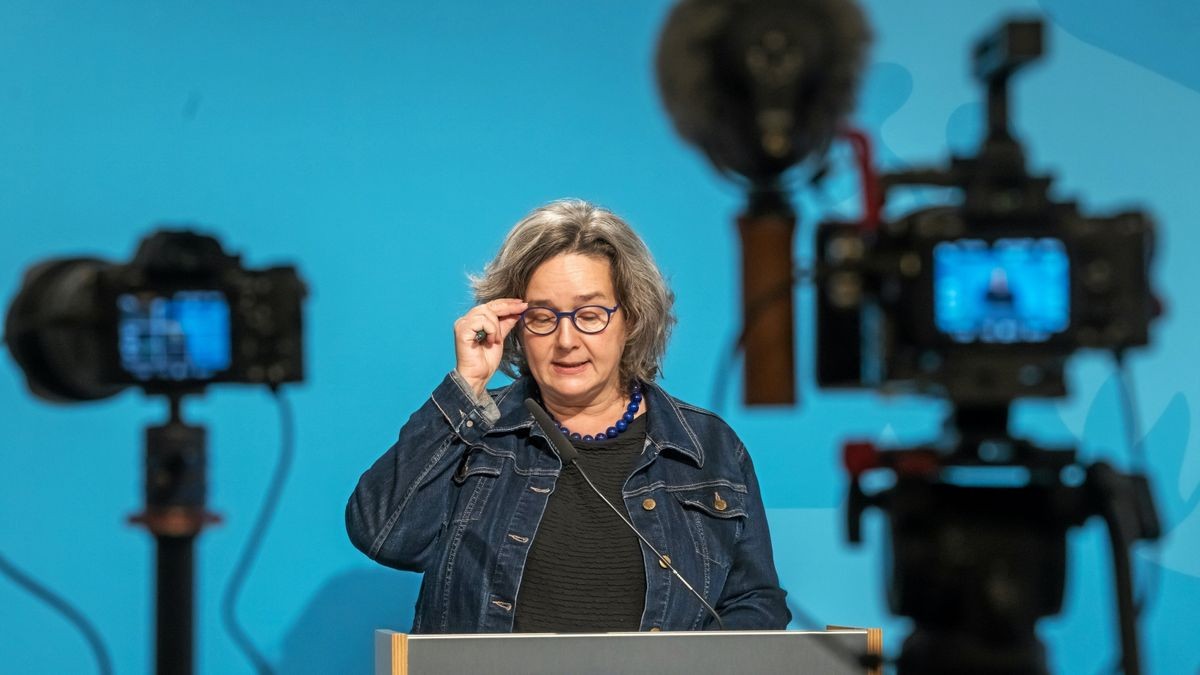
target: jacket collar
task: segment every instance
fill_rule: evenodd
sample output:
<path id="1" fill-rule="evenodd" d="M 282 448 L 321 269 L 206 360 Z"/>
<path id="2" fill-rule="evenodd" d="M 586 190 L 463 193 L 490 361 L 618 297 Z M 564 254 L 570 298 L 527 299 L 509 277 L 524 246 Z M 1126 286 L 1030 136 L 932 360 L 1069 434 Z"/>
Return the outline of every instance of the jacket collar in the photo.
<path id="1" fill-rule="evenodd" d="M 649 417 L 647 434 L 650 441 L 660 449 L 669 448 L 689 458 L 699 467 L 704 466 L 704 454 L 702 445 L 692 426 L 686 420 L 678 401 L 665 392 L 659 385 L 653 382 L 646 382 L 643 387 L 643 394 L 650 404 L 646 413 Z"/>
<path id="2" fill-rule="evenodd" d="M 704 463 L 704 454 L 702 445 L 692 426 L 686 421 L 679 403 L 654 382 L 643 383 L 643 395 L 647 403 L 647 438 L 657 451 L 668 448 L 688 458 L 700 468 Z M 536 387 L 530 377 L 517 378 L 510 386 L 492 392 L 501 414 L 491 431 L 500 432 L 535 427 L 533 417 L 524 406 L 524 400 L 535 393 Z"/>

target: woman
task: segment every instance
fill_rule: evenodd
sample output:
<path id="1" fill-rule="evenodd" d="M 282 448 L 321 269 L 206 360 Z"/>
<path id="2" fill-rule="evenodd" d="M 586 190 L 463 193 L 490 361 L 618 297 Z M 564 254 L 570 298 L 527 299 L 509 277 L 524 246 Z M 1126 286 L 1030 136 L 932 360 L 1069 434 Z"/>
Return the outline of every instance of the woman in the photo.
<path id="1" fill-rule="evenodd" d="M 643 241 L 616 215 L 581 201 L 567 200 L 537 209 L 515 226 L 482 276 L 472 280 L 478 304 L 454 323 L 456 366 L 402 429 L 398 441 L 362 477 L 346 508 L 347 529 L 356 547 L 381 564 L 424 573 L 412 632 L 588 632 L 707 629 L 718 626 L 707 608 L 668 571 L 668 562 L 717 610 L 726 629 L 783 629 L 790 619 L 777 578 L 765 515 L 751 461 L 738 437 L 715 415 L 672 398 L 655 383 L 672 323 L 672 296 Z M 579 452 L 578 463 L 599 489 L 666 558 L 660 561 L 587 484 L 576 465 L 564 466 L 522 402 L 530 396 L 542 404 Z M 516 379 L 511 385 L 490 391 L 486 386 L 498 368 Z"/>

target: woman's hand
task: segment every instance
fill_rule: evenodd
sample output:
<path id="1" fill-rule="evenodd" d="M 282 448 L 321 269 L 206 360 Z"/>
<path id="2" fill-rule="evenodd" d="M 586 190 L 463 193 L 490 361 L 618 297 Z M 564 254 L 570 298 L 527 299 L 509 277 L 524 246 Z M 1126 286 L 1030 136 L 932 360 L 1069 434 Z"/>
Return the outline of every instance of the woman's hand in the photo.
<path id="1" fill-rule="evenodd" d="M 454 322 L 456 362 L 456 371 L 473 389 L 478 396 L 485 392 L 487 384 L 498 368 L 502 359 L 505 339 L 519 321 L 521 313 L 528 307 L 528 303 L 516 298 L 501 298 L 476 306 Z M 482 341 L 476 338 L 481 330 L 484 334 Z"/>

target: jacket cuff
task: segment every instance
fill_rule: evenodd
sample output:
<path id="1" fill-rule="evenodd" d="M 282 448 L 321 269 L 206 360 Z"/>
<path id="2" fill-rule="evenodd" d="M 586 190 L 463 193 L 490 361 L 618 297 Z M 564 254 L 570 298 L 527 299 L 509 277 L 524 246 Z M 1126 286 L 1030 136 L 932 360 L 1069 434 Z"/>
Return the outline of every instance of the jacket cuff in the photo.
<path id="1" fill-rule="evenodd" d="M 452 370 L 433 393 L 432 399 L 451 425 L 455 434 L 470 442 L 476 440 L 493 427 L 500 417 L 500 412 L 495 402 L 487 392 L 477 398 L 472 389 L 458 373 Z"/>

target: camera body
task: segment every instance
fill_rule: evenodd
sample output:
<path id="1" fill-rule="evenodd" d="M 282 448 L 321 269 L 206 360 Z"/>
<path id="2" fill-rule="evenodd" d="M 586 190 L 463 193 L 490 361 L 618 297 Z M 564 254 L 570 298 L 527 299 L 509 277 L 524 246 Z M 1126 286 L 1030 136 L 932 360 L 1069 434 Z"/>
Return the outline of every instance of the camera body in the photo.
<path id="1" fill-rule="evenodd" d="M 142 241 L 132 261 L 123 265 L 86 257 L 49 260 L 28 270 L 6 320 L 6 333 L 14 357 L 23 368 L 33 393 L 54 400 L 92 400 L 106 397 L 134 384 L 151 393 L 180 394 L 197 392 L 212 383 L 279 384 L 303 380 L 301 304 L 308 291 L 292 266 L 253 270 L 244 268 L 239 257 L 227 254 L 215 238 L 185 230 L 159 230 Z"/>
<path id="2" fill-rule="evenodd" d="M 826 222 L 817 229 L 817 381 L 820 386 L 914 391 L 944 397 L 962 406 L 1003 406 L 1018 398 L 1064 396 L 1063 366 L 1067 357 L 1083 347 L 1121 351 L 1148 343 L 1150 322 L 1162 312 L 1150 286 L 1149 271 L 1154 251 L 1154 224 L 1146 214 L 1134 211 L 1105 216 L 1084 216 L 1073 202 L 1056 202 L 1049 197 L 1051 178 L 1028 174 L 1024 150 L 1010 132 L 1008 90 L 1010 77 L 1042 57 L 1044 44 L 1041 21 L 1010 21 L 979 41 L 973 49 L 973 72 L 986 91 L 987 131 L 975 156 L 952 158 L 948 167 L 900 171 L 880 176 L 876 208 L 860 223 Z M 954 204 L 921 209 L 889 222 L 878 215 L 891 188 L 920 186 L 954 188 L 960 197 Z"/>
<path id="3" fill-rule="evenodd" d="M 817 230 L 817 379 L 820 386 L 910 390 L 942 396 L 964 404 L 1004 403 L 1017 398 L 1065 396 L 1062 368 L 1066 358 L 1080 348 L 1123 349 L 1147 344 L 1149 324 L 1158 311 L 1147 277 L 1154 246 L 1154 225 L 1144 213 L 1129 212 L 1099 217 L 1083 216 L 1073 203 L 1054 203 L 1046 197 L 1047 180 L 1030 179 L 1022 185 L 969 185 L 962 205 L 925 208 L 867 230 L 857 223 L 825 222 Z"/>

